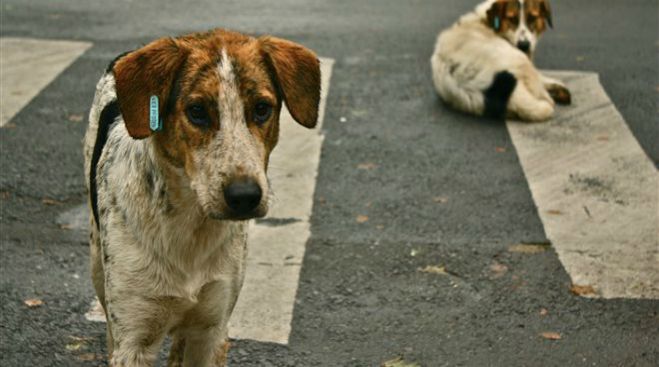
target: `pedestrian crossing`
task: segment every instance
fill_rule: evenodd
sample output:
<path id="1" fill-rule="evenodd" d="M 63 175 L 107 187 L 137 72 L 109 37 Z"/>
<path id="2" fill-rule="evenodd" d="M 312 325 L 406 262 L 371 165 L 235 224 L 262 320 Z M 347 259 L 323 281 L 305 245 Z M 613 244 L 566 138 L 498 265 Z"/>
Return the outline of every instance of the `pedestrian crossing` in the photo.
<path id="1" fill-rule="evenodd" d="M 659 299 L 659 249 L 657 243 L 657 171 L 631 135 L 624 121 L 606 95 L 595 74 L 570 72 L 553 75 L 567 81 L 573 92 L 574 106 L 560 109 L 553 122 L 532 125 L 508 122 L 508 127 L 546 231 L 562 262 L 575 284 L 591 286 L 597 291 L 591 297 L 616 298 L 644 298 Z M 230 324 L 231 338 L 288 344 L 295 300 L 306 243 L 310 236 L 310 219 L 323 138 L 322 125 L 333 67 L 333 59 L 321 59 L 323 80 L 320 121 L 317 130 L 306 130 L 295 124 L 287 112 L 282 113 L 280 142 L 272 157 L 270 174 L 276 199 L 268 218 L 251 223 L 248 265 L 244 286 Z M 87 43 L 1 38 L 2 70 L 1 127 L 36 95 L 92 45 Z M 83 204 L 61 215 L 59 220 L 70 229 L 86 231 L 87 206 Z M 35 81 L 21 85 L 19 77 L 28 74 L 35 75 Z M 103 320 L 89 311 L 90 319 Z M 49 52 L 28 53 L 31 49 Z M 615 198 L 610 196 L 610 189 L 616 192 Z M 54 62 L 42 62 L 51 56 Z"/>
<path id="2" fill-rule="evenodd" d="M 48 40 L 24 38 L 0 37 L 0 127 L 5 126 L 11 118 L 30 102 L 37 94 L 51 82 L 64 70 L 93 45 L 87 42 L 56 40 Z"/>
<path id="3" fill-rule="evenodd" d="M 527 124 L 508 121 L 508 128 L 530 187 L 546 232 L 575 286 L 590 290 L 584 296 L 610 298 L 644 298 L 659 299 L 658 173 L 655 167 L 638 143 L 601 85 L 597 74 L 578 72 L 554 72 L 550 76 L 566 81 L 574 97 L 572 106 L 558 109 L 555 118 L 545 124 Z"/>

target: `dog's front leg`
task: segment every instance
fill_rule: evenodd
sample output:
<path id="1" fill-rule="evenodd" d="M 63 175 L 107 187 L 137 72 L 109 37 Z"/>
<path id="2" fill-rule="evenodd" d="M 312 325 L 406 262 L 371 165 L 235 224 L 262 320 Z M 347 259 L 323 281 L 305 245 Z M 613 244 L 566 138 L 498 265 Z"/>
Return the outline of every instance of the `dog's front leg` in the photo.
<path id="1" fill-rule="evenodd" d="M 548 92 L 552 98 L 557 104 L 564 105 L 571 105 L 571 94 L 569 90 L 562 81 L 542 75 L 541 76 L 544 87 Z"/>
<path id="2" fill-rule="evenodd" d="M 193 308 L 187 311 L 175 338 L 179 340 L 184 339 L 183 367 L 225 367 L 229 344 L 227 338 L 228 331 L 227 325 L 242 285 L 243 274 L 239 269 L 237 273 L 207 284 L 203 287 L 198 297 L 199 303 Z M 170 362 L 172 367 L 177 365 Z"/>
<path id="3" fill-rule="evenodd" d="M 140 295 L 111 292 L 107 298 L 108 323 L 113 339 L 113 349 L 109 365 L 113 367 L 144 367 L 153 366 L 161 344 L 172 322 L 171 300 L 158 297 L 147 297 Z"/>

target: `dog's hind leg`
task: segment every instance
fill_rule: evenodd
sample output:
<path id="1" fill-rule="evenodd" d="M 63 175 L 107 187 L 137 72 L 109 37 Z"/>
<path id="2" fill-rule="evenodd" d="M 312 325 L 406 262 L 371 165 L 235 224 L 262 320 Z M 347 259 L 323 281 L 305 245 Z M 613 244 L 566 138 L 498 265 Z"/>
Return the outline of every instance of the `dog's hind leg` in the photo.
<path id="1" fill-rule="evenodd" d="M 168 359 L 167 366 L 170 367 L 183 367 L 183 361 L 186 342 L 185 344 L 185 338 L 181 336 L 178 332 L 174 332 L 173 339 Z"/>
<path id="2" fill-rule="evenodd" d="M 90 236 L 90 262 L 92 282 L 99 302 L 103 308 L 108 323 L 106 329 L 107 354 L 111 357 L 113 349 L 113 341 L 108 314 L 105 296 L 105 280 L 103 262 L 103 254 L 100 243 L 98 230 L 95 229 L 95 226 L 92 221 L 92 230 Z"/>
<path id="3" fill-rule="evenodd" d="M 518 83 L 517 87 L 514 90 L 508 105 L 508 110 L 514 115 L 525 121 L 535 122 L 546 121 L 552 117 L 554 110 L 554 105 L 550 99 L 547 100 L 538 98 L 530 92 L 524 83 Z"/>
<path id="4" fill-rule="evenodd" d="M 509 101 L 517 84 L 517 80 L 514 75 L 507 71 L 503 71 L 496 74 L 491 85 L 483 92 L 484 96 L 484 105 L 483 116 L 496 119 L 504 119 L 506 115 Z"/>
<path id="5" fill-rule="evenodd" d="M 571 94 L 569 90 L 562 81 L 542 75 L 541 76 L 542 82 L 544 87 L 552 98 L 557 104 L 564 105 L 571 105 Z"/>

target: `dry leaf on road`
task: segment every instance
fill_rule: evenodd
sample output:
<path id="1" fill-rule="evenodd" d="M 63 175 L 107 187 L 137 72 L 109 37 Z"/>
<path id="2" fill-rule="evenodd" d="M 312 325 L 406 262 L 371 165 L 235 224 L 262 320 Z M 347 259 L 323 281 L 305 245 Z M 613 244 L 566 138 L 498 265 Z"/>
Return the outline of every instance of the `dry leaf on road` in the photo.
<path id="1" fill-rule="evenodd" d="M 540 334 L 541 337 L 548 340 L 558 340 L 562 339 L 561 335 L 559 333 L 553 332 L 544 332 Z"/>
<path id="2" fill-rule="evenodd" d="M 386 361 L 382 363 L 381 367 L 420 367 L 418 364 L 410 362 L 405 361 L 402 357 L 398 357 L 393 359 Z"/>
<path id="3" fill-rule="evenodd" d="M 369 219 L 369 217 L 365 215 L 358 215 L 356 218 L 356 222 L 361 224 L 367 222 Z"/>
<path id="4" fill-rule="evenodd" d="M 72 114 L 68 116 L 68 120 L 72 122 L 79 122 L 83 121 L 84 116 L 81 114 Z"/>
<path id="5" fill-rule="evenodd" d="M 42 306 L 44 303 L 42 300 L 34 298 L 35 299 L 28 299 L 24 300 L 24 304 L 31 308 L 34 308 Z"/>
<path id="6" fill-rule="evenodd" d="M 48 198 L 43 198 L 42 200 L 42 204 L 47 205 L 58 205 L 62 204 L 62 203 L 56 200 Z"/>
<path id="7" fill-rule="evenodd" d="M 570 289 L 571 293 L 572 293 L 579 296 L 589 296 L 596 295 L 597 293 L 593 287 L 589 285 L 579 285 L 573 284 Z"/>
<path id="8" fill-rule="evenodd" d="M 372 170 L 378 167 L 378 165 L 374 163 L 370 162 L 367 162 L 356 165 L 358 166 L 356 167 L 361 170 Z"/>
<path id="9" fill-rule="evenodd" d="M 433 202 L 443 204 L 448 202 L 448 197 L 441 196 L 437 196 L 433 198 Z"/>
<path id="10" fill-rule="evenodd" d="M 490 270 L 492 274 L 492 278 L 496 279 L 501 277 L 505 275 L 505 274 L 508 270 L 507 266 L 496 261 L 494 261 L 490 266 Z"/>
<path id="11" fill-rule="evenodd" d="M 417 271 L 424 273 L 435 274 L 439 274 L 444 275 L 448 274 L 445 267 L 443 266 L 435 266 L 429 265 L 425 267 L 417 269 Z"/>
<path id="12" fill-rule="evenodd" d="M 521 243 L 519 244 L 512 245 L 508 247 L 508 251 L 514 253 L 534 254 L 539 253 L 546 251 L 549 246 L 548 244 L 531 244 Z"/>

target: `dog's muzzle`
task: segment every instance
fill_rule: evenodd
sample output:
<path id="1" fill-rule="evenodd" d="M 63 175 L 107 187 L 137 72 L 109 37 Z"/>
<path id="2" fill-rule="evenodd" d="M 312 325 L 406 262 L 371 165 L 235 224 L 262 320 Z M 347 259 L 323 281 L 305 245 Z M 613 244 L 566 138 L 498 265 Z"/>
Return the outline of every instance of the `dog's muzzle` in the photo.
<path id="1" fill-rule="evenodd" d="M 531 44 L 529 41 L 525 40 L 522 40 L 517 43 L 517 48 L 523 52 L 528 55 L 530 52 Z"/>
<path id="2" fill-rule="evenodd" d="M 257 216 L 254 212 L 258 208 L 262 198 L 262 191 L 259 185 L 254 180 L 238 180 L 229 184 L 224 190 L 224 196 L 226 204 L 232 212 L 232 216 L 237 218 L 244 219 Z"/>

